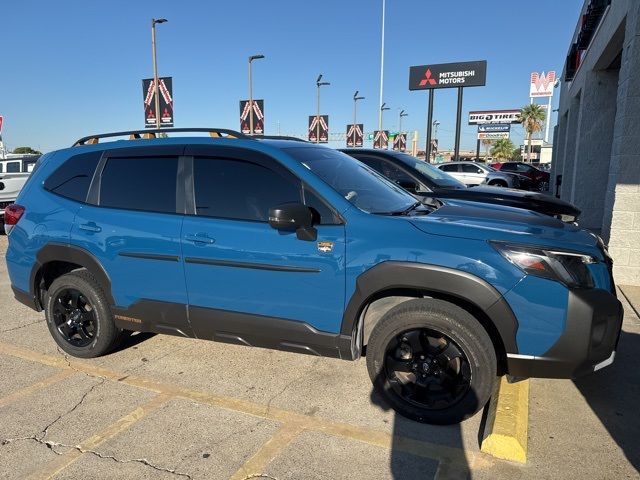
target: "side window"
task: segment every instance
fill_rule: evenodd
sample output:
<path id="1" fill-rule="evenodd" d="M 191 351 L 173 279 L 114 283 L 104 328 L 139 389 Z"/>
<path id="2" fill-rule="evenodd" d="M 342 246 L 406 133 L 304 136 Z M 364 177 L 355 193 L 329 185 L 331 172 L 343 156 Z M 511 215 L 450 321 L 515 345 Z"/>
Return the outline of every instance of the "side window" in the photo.
<path id="1" fill-rule="evenodd" d="M 503 164 L 500 170 L 507 171 L 518 171 L 517 165 L 510 163 L 506 163 L 504 164 Z"/>
<path id="2" fill-rule="evenodd" d="M 101 175 L 99 204 L 106 207 L 168 213 L 176 213 L 176 194 L 178 157 L 131 157 L 129 158 L 109 158 L 106 162 Z"/>
<path id="3" fill-rule="evenodd" d="M 314 223 L 324 225 L 336 225 L 341 223 L 339 218 L 332 209 L 327 206 L 316 194 L 307 188 L 304 188 L 305 205 L 306 205 L 314 210 Z"/>
<path id="4" fill-rule="evenodd" d="M 404 184 L 413 183 L 417 183 L 410 176 L 395 165 L 387 160 L 368 157 L 364 157 L 359 160 L 366 164 L 393 182 Z"/>
<path id="5" fill-rule="evenodd" d="M 462 169 L 462 172 L 467 173 L 478 174 L 483 173 L 483 170 L 479 167 L 475 165 L 467 164 L 463 164 L 461 165 Z"/>
<path id="6" fill-rule="evenodd" d="M 9 173 L 19 173 L 20 171 L 20 162 L 8 162 L 6 165 L 6 172 Z"/>
<path id="7" fill-rule="evenodd" d="M 51 192 L 76 201 L 85 202 L 90 184 L 96 168 L 102 154 L 102 152 L 91 152 L 71 157 L 67 160 L 50 175 L 44 182 L 44 188 Z"/>
<path id="8" fill-rule="evenodd" d="M 457 172 L 458 170 L 458 165 L 456 164 L 445 164 L 440 167 L 441 169 L 442 170 L 446 172 Z"/>
<path id="9" fill-rule="evenodd" d="M 3 165 L 4 164 L 0 163 L 0 173 L 3 173 Z"/>
<path id="10" fill-rule="evenodd" d="M 196 210 L 196 215 L 231 219 L 268 222 L 268 209 L 280 204 L 301 201 L 301 191 L 299 183 L 293 183 L 277 173 L 263 166 L 246 161 L 200 157 L 195 157 L 194 162 L 194 183 Z"/>
<path id="11" fill-rule="evenodd" d="M 365 164 L 374 170 L 383 175 L 384 175 L 384 161 L 380 159 L 372 157 L 359 157 L 359 156 L 355 158 L 361 162 Z"/>

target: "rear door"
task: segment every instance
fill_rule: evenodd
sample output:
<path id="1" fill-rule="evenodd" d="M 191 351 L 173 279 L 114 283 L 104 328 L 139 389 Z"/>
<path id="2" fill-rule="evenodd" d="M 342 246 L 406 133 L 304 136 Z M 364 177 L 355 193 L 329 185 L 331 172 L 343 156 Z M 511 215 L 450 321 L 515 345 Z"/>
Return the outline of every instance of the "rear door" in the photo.
<path id="1" fill-rule="evenodd" d="M 464 174 L 459 171 L 461 165 L 457 164 L 447 164 L 439 165 L 438 168 L 447 173 L 453 177 L 466 184 L 465 177 L 464 179 Z"/>
<path id="2" fill-rule="evenodd" d="M 186 312 L 187 299 L 182 260 L 180 238 L 184 208 L 184 182 L 177 176 L 183 160 L 179 157 L 185 147 L 174 145 L 158 147 L 116 149 L 105 152 L 98 166 L 90 188 L 87 202 L 77 212 L 71 235 L 71 243 L 87 250 L 100 261 L 111 281 L 112 294 L 116 303 L 115 311 L 116 319 L 121 327 L 182 335 L 190 335 Z"/>
<path id="3" fill-rule="evenodd" d="M 344 308 L 345 274 L 345 228 L 340 219 L 331 208 L 275 160 L 259 152 L 234 148 L 191 146 L 184 152 L 192 157 L 193 183 L 187 187 L 193 194 L 190 214 L 185 217 L 182 233 L 186 280 L 189 294 L 189 314 L 194 331 L 198 337 L 282 348 L 288 348 L 283 341 L 302 330 L 313 335 L 315 330 L 339 333 Z M 268 223 L 268 209 L 286 202 L 303 202 L 315 209 L 318 237 L 313 241 L 297 239 L 296 234 L 275 230 Z M 263 344 L 267 338 L 272 338 L 274 345 Z"/>
<path id="4" fill-rule="evenodd" d="M 486 177 L 486 173 L 483 169 L 476 165 L 469 163 L 464 163 L 460 165 L 461 169 L 463 175 L 464 183 L 468 185 L 480 185 Z"/>

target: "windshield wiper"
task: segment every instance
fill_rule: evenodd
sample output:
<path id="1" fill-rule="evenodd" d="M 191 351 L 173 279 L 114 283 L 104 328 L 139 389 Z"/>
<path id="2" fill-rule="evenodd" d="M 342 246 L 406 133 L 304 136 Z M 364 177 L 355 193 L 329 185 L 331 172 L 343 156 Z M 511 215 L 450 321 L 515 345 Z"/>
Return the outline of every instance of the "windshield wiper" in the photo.
<path id="1" fill-rule="evenodd" d="M 374 212 L 375 214 L 393 216 L 400 216 L 407 215 L 412 211 L 419 207 L 419 206 L 423 205 L 421 201 L 417 201 L 407 208 L 402 210 L 387 212 Z"/>

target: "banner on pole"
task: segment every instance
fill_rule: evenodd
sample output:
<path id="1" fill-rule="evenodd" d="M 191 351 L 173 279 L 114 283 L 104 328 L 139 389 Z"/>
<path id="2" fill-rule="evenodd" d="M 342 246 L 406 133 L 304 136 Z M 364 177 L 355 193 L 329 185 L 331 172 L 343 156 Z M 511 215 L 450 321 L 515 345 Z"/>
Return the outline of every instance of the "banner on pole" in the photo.
<path id="1" fill-rule="evenodd" d="M 173 127 L 174 123 L 172 85 L 172 77 L 163 77 L 158 79 L 159 81 L 158 89 L 159 93 L 160 123 L 160 127 Z M 155 94 L 156 90 L 155 86 L 154 79 L 143 79 L 143 94 L 145 121 L 145 128 L 157 128 L 156 116 L 158 112 L 155 112 Z"/>
<path id="2" fill-rule="evenodd" d="M 463 62 L 414 66 L 410 66 L 409 90 L 423 90 L 443 88 L 472 87 L 475 86 L 484 86 L 486 82 L 486 75 L 487 63 L 485 59 L 481 61 Z"/>
<path id="3" fill-rule="evenodd" d="M 389 131 L 385 130 L 380 131 L 374 131 L 374 139 L 373 148 L 378 149 L 388 149 L 388 145 Z"/>
<path id="4" fill-rule="evenodd" d="M 328 141 L 329 129 L 328 130 L 329 120 L 329 115 L 322 115 L 319 117 L 315 115 L 309 116 L 308 127 L 308 139 L 310 142 L 327 143 Z"/>
<path id="5" fill-rule="evenodd" d="M 540 73 L 536 72 L 531 72 L 530 89 L 530 98 L 545 97 L 552 97 L 556 80 L 556 71 L 548 71 L 546 76 L 544 72 Z"/>
<path id="6" fill-rule="evenodd" d="M 488 123 L 515 124 L 520 122 L 520 109 L 511 109 L 509 110 L 473 111 L 469 112 L 469 125 L 474 125 Z"/>
<path id="7" fill-rule="evenodd" d="M 406 133 L 399 133 L 395 136 L 393 146 L 393 150 L 402 151 L 402 152 L 406 151 Z"/>
<path id="8" fill-rule="evenodd" d="M 253 133 L 260 135 L 264 133 L 264 100 L 259 100 L 253 99 Z M 250 108 L 248 100 L 240 100 L 240 118 L 241 132 L 244 134 L 251 134 L 250 121 Z"/>
<path id="9" fill-rule="evenodd" d="M 363 147 L 363 124 L 347 124 L 347 133 L 346 137 L 347 147 Z"/>

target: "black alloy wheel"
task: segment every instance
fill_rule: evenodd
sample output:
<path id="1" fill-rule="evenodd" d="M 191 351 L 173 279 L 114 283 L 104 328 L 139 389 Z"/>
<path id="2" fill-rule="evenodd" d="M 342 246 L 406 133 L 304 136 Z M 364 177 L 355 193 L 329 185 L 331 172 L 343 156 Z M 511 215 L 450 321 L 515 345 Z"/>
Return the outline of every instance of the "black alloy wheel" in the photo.
<path id="1" fill-rule="evenodd" d="M 96 332 L 96 314 L 90 302 L 79 290 L 72 288 L 67 288 L 58 292 L 53 300 L 53 321 L 56 328 L 64 340 L 74 347 L 86 347 L 93 342 Z"/>
<path id="2" fill-rule="evenodd" d="M 425 327 L 404 332 L 392 339 L 386 350 L 384 370 L 390 385 L 397 395 L 418 408 L 429 410 L 440 410 L 452 407 L 466 395 L 471 385 L 472 375 L 468 359 L 462 350 L 452 339 L 440 332 Z"/>

